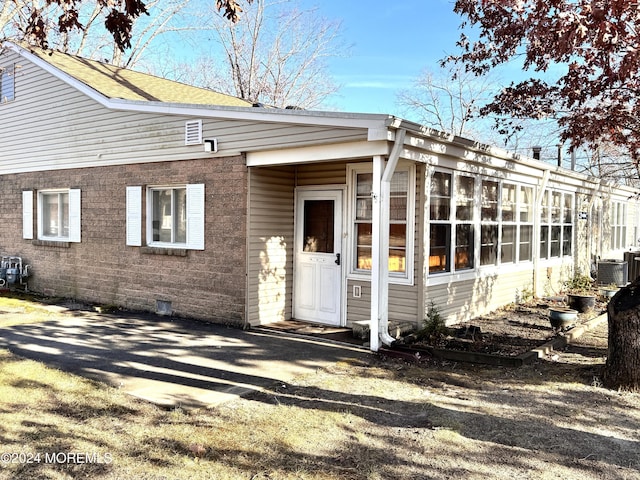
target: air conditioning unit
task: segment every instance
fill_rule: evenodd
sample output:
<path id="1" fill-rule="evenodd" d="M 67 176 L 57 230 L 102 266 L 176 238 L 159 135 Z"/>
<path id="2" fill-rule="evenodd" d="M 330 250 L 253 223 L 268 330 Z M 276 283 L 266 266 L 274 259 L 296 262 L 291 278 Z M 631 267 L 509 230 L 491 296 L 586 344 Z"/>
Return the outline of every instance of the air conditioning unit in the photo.
<path id="1" fill-rule="evenodd" d="M 604 260 L 597 263 L 597 283 L 601 285 L 607 285 L 614 284 L 618 286 L 625 286 L 628 282 L 628 269 L 626 261 L 616 260 Z"/>

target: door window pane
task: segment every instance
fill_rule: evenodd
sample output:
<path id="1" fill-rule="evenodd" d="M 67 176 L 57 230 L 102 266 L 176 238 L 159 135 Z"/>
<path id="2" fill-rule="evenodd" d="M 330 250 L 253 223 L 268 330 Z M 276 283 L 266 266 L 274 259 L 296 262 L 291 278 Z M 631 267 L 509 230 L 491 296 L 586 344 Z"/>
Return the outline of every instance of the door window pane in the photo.
<path id="1" fill-rule="evenodd" d="M 568 256 L 572 255 L 572 225 L 565 225 L 563 228 L 562 252 L 562 255 Z"/>
<path id="2" fill-rule="evenodd" d="M 561 223 L 561 192 L 552 192 L 551 203 L 551 223 Z"/>
<path id="3" fill-rule="evenodd" d="M 549 257 L 549 226 L 541 226 L 540 233 L 540 258 L 545 259 Z"/>
<path id="4" fill-rule="evenodd" d="M 563 216 L 565 224 L 571 224 L 573 221 L 573 196 L 565 193 L 564 198 L 564 203 Z"/>
<path id="5" fill-rule="evenodd" d="M 560 244 L 561 230 L 561 226 L 551 226 L 550 245 L 550 257 L 560 257 L 560 250 L 561 246 Z"/>
<path id="6" fill-rule="evenodd" d="M 328 253 L 334 253 L 334 200 L 306 200 L 304 203 L 304 230 L 303 237 L 304 241 L 303 252 Z"/>

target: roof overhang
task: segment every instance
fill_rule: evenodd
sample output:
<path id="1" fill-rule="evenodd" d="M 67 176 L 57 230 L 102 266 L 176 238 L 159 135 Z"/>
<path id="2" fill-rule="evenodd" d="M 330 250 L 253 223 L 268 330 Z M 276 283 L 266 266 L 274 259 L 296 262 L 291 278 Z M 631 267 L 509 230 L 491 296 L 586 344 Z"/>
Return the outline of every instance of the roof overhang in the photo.
<path id="1" fill-rule="evenodd" d="M 10 42 L 3 42 L 3 47 L 11 50 L 84 94 L 106 108 L 113 110 L 139 112 L 182 116 L 281 123 L 287 123 L 333 127 L 365 128 L 370 132 L 369 137 L 376 139 L 387 131 L 387 126 L 393 124 L 395 117 L 382 114 L 368 114 L 285 109 L 258 107 L 236 107 L 211 105 L 172 103 L 153 101 L 138 101 L 107 97 L 71 75 L 61 70 L 27 49 Z"/>

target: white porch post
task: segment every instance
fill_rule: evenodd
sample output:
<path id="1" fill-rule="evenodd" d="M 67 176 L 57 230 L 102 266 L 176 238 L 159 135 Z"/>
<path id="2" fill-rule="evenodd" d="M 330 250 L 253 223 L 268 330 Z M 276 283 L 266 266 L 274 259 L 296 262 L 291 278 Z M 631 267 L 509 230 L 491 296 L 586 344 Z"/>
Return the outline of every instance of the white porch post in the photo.
<path id="1" fill-rule="evenodd" d="M 538 271 L 540 262 L 541 218 L 541 208 L 544 194 L 550 175 L 550 170 L 546 169 L 540 182 L 539 183 L 537 194 L 535 198 L 533 231 L 531 240 L 533 243 L 532 247 L 533 263 L 533 295 L 538 297 L 539 293 L 538 285 L 539 279 L 539 273 Z"/>
<path id="2" fill-rule="evenodd" d="M 381 181 L 384 164 L 383 156 L 377 156 L 373 157 L 372 202 L 372 231 L 371 286 L 371 303 L 370 334 L 370 350 L 375 352 L 379 350 L 380 344 L 379 328 L 381 309 L 380 295 L 381 291 L 381 234 Z"/>
<path id="3" fill-rule="evenodd" d="M 374 156 L 373 161 L 372 202 L 372 257 L 371 280 L 371 309 L 370 332 L 370 349 L 378 352 L 381 341 L 389 345 L 395 340 L 389 335 L 388 326 L 389 271 L 388 273 L 389 257 L 390 191 L 391 187 L 391 180 L 395 171 L 405 139 L 406 130 L 400 129 L 396 134 L 396 139 L 385 169 L 385 162 L 383 156 Z"/>

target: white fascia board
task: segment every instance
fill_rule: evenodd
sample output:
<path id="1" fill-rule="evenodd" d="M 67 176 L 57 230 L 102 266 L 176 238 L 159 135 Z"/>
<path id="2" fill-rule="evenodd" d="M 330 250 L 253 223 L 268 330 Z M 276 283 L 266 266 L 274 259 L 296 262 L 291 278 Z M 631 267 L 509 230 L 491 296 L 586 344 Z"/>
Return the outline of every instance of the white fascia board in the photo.
<path id="1" fill-rule="evenodd" d="M 372 130 L 378 130 L 385 129 L 390 115 L 349 113 L 317 111 L 292 110 L 258 107 L 236 107 L 214 106 L 191 104 L 182 104 L 159 102 L 116 99 L 109 99 L 107 107 L 116 110 L 167 114 L 194 117 L 257 121 L 264 122 L 341 127 Z"/>
<path id="2" fill-rule="evenodd" d="M 248 167 L 271 166 L 323 161 L 342 160 L 361 158 L 371 158 L 377 155 L 389 155 L 389 144 L 384 141 L 371 142 L 367 141 L 361 141 L 359 142 L 350 142 L 285 149 L 251 152 L 246 152 L 246 163 Z"/>

